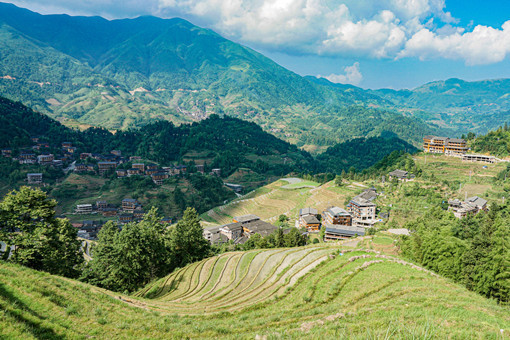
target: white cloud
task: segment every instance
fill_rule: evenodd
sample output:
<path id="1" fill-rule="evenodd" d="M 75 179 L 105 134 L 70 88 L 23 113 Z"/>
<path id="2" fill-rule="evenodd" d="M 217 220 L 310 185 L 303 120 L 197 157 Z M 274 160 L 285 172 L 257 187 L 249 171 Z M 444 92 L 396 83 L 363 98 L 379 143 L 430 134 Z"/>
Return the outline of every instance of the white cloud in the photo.
<path id="1" fill-rule="evenodd" d="M 350 84 L 354 85 L 358 85 L 362 81 L 363 77 L 359 67 L 359 62 L 355 62 L 352 66 L 348 66 L 343 69 L 344 74 L 331 74 L 328 76 L 324 76 L 318 75 L 317 78 L 324 78 L 334 83 Z"/>
<path id="2" fill-rule="evenodd" d="M 464 32 L 461 28 L 455 32 L 445 35 L 438 34 L 427 29 L 422 29 L 412 36 L 406 43 L 405 49 L 399 53 L 399 57 L 418 56 L 421 60 L 440 57 L 451 59 L 464 60 L 467 65 L 473 65 L 488 64 L 503 61 L 510 52 L 510 20 L 502 24 L 502 29 L 497 29 L 490 27 L 479 25 L 474 28 L 472 32 Z"/>
<path id="3" fill-rule="evenodd" d="M 509 53 L 510 24 L 506 22 L 501 29 L 484 26 L 458 27 L 456 19 L 446 9 L 445 0 L 230 0 L 90 0 L 86 1 L 64 0 L 11 0 L 15 4 L 45 13 L 58 12 L 86 15 L 101 15 L 109 18 L 130 17 L 147 14 L 169 17 L 178 16 L 186 18 L 199 25 L 211 28 L 228 38 L 259 48 L 291 54 L 304 54 L 360 58 L 393 58 L 416 57 L 423 59 L 442 58 L 462 60 L 469 65 L 495 63 L 505 59 Z"/>

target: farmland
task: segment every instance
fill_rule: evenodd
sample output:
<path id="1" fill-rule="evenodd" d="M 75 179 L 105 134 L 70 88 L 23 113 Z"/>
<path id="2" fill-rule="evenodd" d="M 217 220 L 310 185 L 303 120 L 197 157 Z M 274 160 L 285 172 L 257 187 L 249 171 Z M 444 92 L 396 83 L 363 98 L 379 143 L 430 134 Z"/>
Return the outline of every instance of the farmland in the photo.
<path id="1" fill-rule="evenodd" d="M 7 337 L 39 338 L 43 337 L 66 338 L 108 337 L 113 338 L 243 338 L 252 339 L 258 336 L 276 338 L 379 338 L 389 334 L 396 338 L 485 338 L 498 339 L 509 335 L 510 321 L 508 309 L 467 290 L 461 286 L 393 256 L 367 249 L 351 248 L 335 243 L 298 248 L 261 250 L 227 253 L 191 264 L 149 285 L 133 296 L 110 292 L 99 288 L 10 264 L 0 265 L 0 335 Z M 358 241 L 368 245 L 391 247 L 388 236 L 380 236 L 372 242 L 367 239 Z"/>

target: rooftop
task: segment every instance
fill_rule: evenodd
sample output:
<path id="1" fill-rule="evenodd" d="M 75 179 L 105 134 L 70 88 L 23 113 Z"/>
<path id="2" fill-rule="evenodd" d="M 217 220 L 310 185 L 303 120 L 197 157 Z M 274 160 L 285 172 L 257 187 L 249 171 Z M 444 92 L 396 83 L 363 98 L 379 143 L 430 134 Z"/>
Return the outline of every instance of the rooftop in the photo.
<path id="1" fill-rule="evenodd" d="M 330 207 L 325 211 L 327 212 L 333 216 L 335 217 L 340 216 L 350 216 L 350 214 L 344 209 L 339 207 L 333 206 L 335 207 Z"/>
<path id="2" fill-rule="evenodd" d="M 316 215 L 318 214 L 318 210 L 313 208 L 303 208 L 305 209 L 300 209 L 299 214 L 299 216 L 308 215 Z"/>
<path id="3" fill-rule="evenodd" d="M 353 235 L 363 236 L 365 233 L 365 228 L 361 227 L 351 226 L 342 225 L 330 224 L 326 224 L 326 233 L 339 234 L 346 235 L 350 235 L 355 236 Z"/>
<path id="4" fill-rule="evenodd" d="M 318 219 L 315 216 L 311 215 L 307 215 L 303 217 L 303 220 L 308 224 L 318 224 L 320 223 Z"/>
<path id="5" fill-rule="evenodd" d="M 260 217 L 256 216 L 258 215 L 251 214 L 247 214 L 249 215 L 245 215 L 234 217 L 234 221 L 236 222 L 243 223 L 251 222 L 253 221 L 260 220 Z"/>

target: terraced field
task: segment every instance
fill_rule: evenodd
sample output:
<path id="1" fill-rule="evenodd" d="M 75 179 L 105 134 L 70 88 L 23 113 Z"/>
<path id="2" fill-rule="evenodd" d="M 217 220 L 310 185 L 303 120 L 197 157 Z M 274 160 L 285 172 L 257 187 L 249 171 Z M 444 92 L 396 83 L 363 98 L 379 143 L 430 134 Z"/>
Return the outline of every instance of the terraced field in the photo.
<path id="1" fill-rule="evenodd" d="M 257 250 L 245 252 L 234 252 L 223 254 L 183 268 L 160 280 L 138 292 L 135 296 L 150 298 L 158 301 L 153 306 L 159 309 L 177 312 L 196 313 L 230 311 L 239 310 L 278 296 L 294 285 L 298 279 L 311 271 L 335 252 L 335 248 L 325 247 L 310 247 L 306 248 L 291 248 L 285 249 Z"/>
<path id="2" fill-rule="evenodd" d="M 259 250 L 227 253 L 191 264 L 149 285 L 133 296 L 111 292 L 75 281 L 0 262 L 0 338 L 142 338 L 146 339 L 165 338 L 213 338 L 242 339 L 266 338 L 361 339 L 373 338 L 422 339 L 441 338 L 464 339 L 505 339 L 510 335 L 510 312 L 508 307 L 500 306 L 426 270 L 398 258 L 368 249 L 347 248 L 337 243 L 300 248 Z M 375 245 L 389 243 L 385 236 L 373 241 Z"/>
<path id="3" fill-rule="evenodd" d="M 361 187 L 354 186 L 342 188 L 334 188 L 334 182 L 329 182 L 323 185 L 315 187 L 288 187 L 289 183 L 283 180 L 279 180 L 257 190 L 249 194 L 217 208 L 213 209 L 202 215 L 203 219 L 211 224 L 224 224 L 232 222 L 232 217 L 249 214 L 254 214 L 271 223 L 276 221 L 281 214 L 286 214 L 290 219 L 291 226 L 297 217 L 299 209 L 307 207 L 314 207 L 321 211 L 330 206 L 335 205 L 344 206 L 345 197 L 354 195 L 355 191 L 360 191 Z M 301 182 L 311 186 L 311 182 Z"/>

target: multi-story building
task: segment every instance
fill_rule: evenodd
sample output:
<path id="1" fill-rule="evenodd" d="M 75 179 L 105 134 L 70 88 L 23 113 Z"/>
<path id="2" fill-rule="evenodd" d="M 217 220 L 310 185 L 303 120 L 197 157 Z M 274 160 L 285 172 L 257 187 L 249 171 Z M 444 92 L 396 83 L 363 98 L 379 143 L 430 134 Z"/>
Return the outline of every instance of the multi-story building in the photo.
<path id="1" fill-rule="evenodd" d="M 42 182 L 42 177 L 43 177 L 42 173 L 28 173 L 27 176 L 27 182 L 30 184 L 41 184 Z"/>
<path id="2" fill-rule="evenodd" d="M 93 210 L 92 204 L 79 204 L 76 206 L 75 213 L 80 214 L 91 214 Z"/>
<path id="3" fill-rule="evenodd" d="M 143 163 L 133 163 L 132 166 L 133 169 L 137 169 L 140 170 L 141 173 L 144 173 L 145 171 L 145 164 Z"/>
<path id="4" fill-rule="evenodd" d="M 376 204 L 372 202 L 373 198 L 366 199 L 366 192 L 365 192 L 353 198 L 349 203 L 347 207 L 352 216 L 352 226 L 363 227 L 368 228 L 373 227 L 376 221 Z"/>
<path id="5" fill-rule="evenodd" d="M 133 212 L 139 205 L 139 204 L 136 199 L 131 199 L 127 198 L 122 200 L 122 209 L 125 211 Z"/>
<path id="6" fill-rule="evenodd" d="M 54 159 L 55 159 L 53 154 L 45 154 L 37 156 L 37 160 L 39 164 L 43 165 L 47 165 L 52 163 Z"/>
<path id="7" fill-rule="evenodd" d="M 330 207 L 323 211 L 322 216 L 322 224 L 341 225 L 352 225 L 352 218 L 351 214 L 344 209 L 334 206 L 336 207 Z"/>
<path id="8" fill-rule="evenodd" d="M 452 156 L 462 155 L 466 153 L 468 149 L 466 140 L 453 138 L 433 136 L 428 135 L 423 138 L 423 147 L 425 152 L 432 153 L 440 153 Z"/>
<path id="9" fill-rule="evenodd" d="M 116 162 L 103 161 L 97 163 L 99 172 L 100 174 L 104 174 L 105 173 L 116 168 L 117 164 Z"/>
<path id="10" fill-rule="evenodd" d="M 474 215 L 482 211 L 488 211 L 487 205 L 487 201 L 477 196 L 474 196 L 469 198 L 464 202 L 457 199 L 449 200 L 448 204 L 449 206 L 447 210 L 453 212 L 454 216 L 458 218 L 463 218 L 470 214 Z"/>

